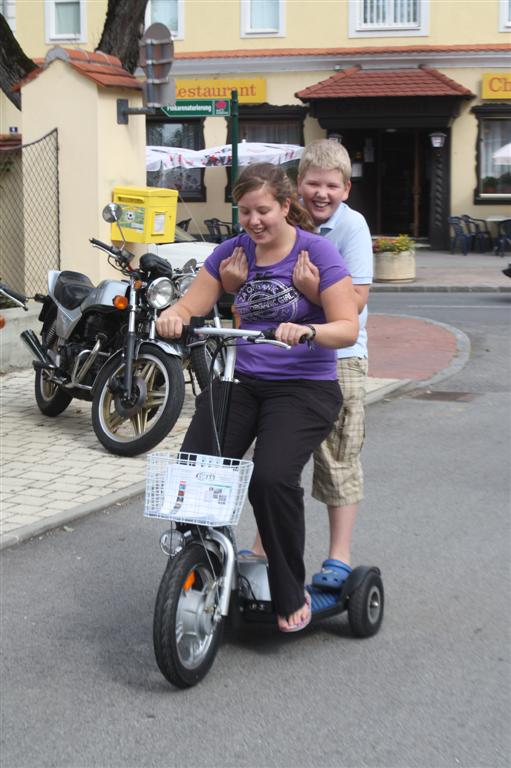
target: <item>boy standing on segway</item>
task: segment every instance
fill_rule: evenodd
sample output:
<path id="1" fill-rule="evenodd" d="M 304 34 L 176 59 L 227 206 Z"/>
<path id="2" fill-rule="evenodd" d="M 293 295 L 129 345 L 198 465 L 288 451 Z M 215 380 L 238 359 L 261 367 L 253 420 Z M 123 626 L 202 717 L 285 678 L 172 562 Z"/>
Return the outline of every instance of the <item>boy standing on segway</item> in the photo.
<path id="1" fill-rule="evenodd" d="M 351 186 L 351 164 L 347 149 L 336 140 L 326 139 L 313 142 L 306 146 L 298 168 L 298 191 L 319 232 L 336 245 L 351 273 L 359 312 L 359 336 L 354 346 L 337 350 L 337 372 L 344 398 L 341 413 L 329 436 L 314 453 L 313 497 L 327 505 L 330 527 L 329 556 L 323 563 L 320 571 L 313 576 L 312 583 L 316 587 L 329 590 L 338 590 L 351 572 L 351 538 L 359 503 L 363 497 L 363 475 L 360 456 L 365 434 L 365 418 L 364 405 L 368 364 L 367 333 L 366 327 L 368 294 L 373 275 L 373 257 L 371 236 L 365 218 L 346 204 Z M 294 281 L 297 288 L 307 295 L 312 290 L 317 291 L 319 280 L 314 266 L 306 259 L 295 270 Z"/>

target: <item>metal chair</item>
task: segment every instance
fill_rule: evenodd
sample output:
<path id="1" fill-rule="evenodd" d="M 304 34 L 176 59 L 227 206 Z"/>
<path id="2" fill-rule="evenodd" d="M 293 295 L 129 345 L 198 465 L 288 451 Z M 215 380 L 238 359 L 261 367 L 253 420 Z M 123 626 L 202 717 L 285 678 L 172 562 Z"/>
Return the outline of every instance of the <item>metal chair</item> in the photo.
<path id="1" fill-rule="evenodd" d="M 188 218 L 177 222 L 177 226 L 186 231 L 188 231 L 190 223 L 191 223 L 191 218 Z"/>
<path id="2" fill-rule="evenodd" d="M 233 236 L 233 232 L 232 225 L 228 222 L 222 221 L 217 218 L 203 219 L 210 236 L 210 240 L 213 242 L 219 243 Z"/>
<path id="3" fill-rule="evenodd" d="M 452 229 L 451 244 L 451 253 L 455 253 L 457 245 L 460 244 L 463 255 L 467 255 L 468 251 L 470 248 L 472 240 L 471 234 L 465 230 L 462 217 L 458 216 L 448 216 L 448 222 Z"/>
<path id="4" fill-rule="evenodd" d="M 482 219 L 475 218 L 465 214 L 460 217 L 464 222 L 471 239 L 471 249 L 480 252 L 493 251 L 493 239 L 486 221 Z"/>
<path id="5" fill-rule="evenodd" d="M 498 233 L 496 239 L 495 250 L 495 254 L 503 257 L 507 248 L 511 249 L 511 219 L 506 219 L 498 222 Z"/>

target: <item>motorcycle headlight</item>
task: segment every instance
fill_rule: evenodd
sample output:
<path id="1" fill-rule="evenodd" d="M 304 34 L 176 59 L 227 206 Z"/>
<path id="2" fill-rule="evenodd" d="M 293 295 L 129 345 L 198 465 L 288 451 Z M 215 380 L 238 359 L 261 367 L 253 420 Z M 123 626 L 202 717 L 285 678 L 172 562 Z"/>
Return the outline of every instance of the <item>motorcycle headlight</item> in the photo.
<path id="1" fill-rule="evenodd" d="M 185 294 L 188 289 L 195 278 L 195 274 L 189 274 L 179 279 L 179 291 L 181 296 Z"/>
<path id="2" fill-rule="evenodd" d="M 147 302 L 152 307 L 156 309 L 164 309 L 171 303 L 175 296 L 175 289 L 171 280 L 165 277 L 161 277 L 154 280 L 148 287 L 146 293 Z"/>

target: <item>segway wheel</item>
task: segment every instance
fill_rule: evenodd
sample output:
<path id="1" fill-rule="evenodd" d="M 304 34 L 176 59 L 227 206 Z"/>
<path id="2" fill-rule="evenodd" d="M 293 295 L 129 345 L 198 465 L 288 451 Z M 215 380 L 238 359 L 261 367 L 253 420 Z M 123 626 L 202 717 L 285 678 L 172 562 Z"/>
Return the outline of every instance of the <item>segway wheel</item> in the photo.
<path id="1" fill-rule="evenodd" d="M 215 616 L 218 600 L 218 583 L 220 567 L 215 558 L 207 553 L 201 545 L 191 544 L 184 548 L 181 554 L 169 561 L 161 582 L 155 606 L 153 633 L 155 656 L 161 672 L 170 683 L 179 688 L 186 688 L 195 685 L 206 675 L 214 661 L 222 637 L 224 620 L 216 621 Z"/>
<path id="2" fill-rule="evenodd" d="M 384 610 L 384 594 L 383 583 L 380 575 L 374 571 L 370 571 L 362 582 L 349 597 L 348 613 L 349 623 L 354 636 L 362 638 L 371 636 L 377 633 L 382 623 Z"/>

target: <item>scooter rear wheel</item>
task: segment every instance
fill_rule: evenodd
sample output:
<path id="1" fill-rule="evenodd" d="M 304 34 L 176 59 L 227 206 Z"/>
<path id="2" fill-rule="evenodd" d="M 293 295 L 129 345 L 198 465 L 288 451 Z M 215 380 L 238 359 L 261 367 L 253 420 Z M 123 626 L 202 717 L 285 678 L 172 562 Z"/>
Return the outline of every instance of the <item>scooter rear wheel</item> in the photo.
<path id="1" fill-rule="evenodd" d="M 176 687 L 185 688 L 195 685 L 205 676 L 213 664 L 223 633 L 224 617 L 215 622 L 214 616 L 218 600 L 219 589 L 217 581 L 220 573 L 220 567 L 215 557 L 198 544 L 190 544 L 178 555 L 169 561 L 161 581 L 155 605 L 153 628 L 153 638 L 156 661 L 164 677 Z"/>

